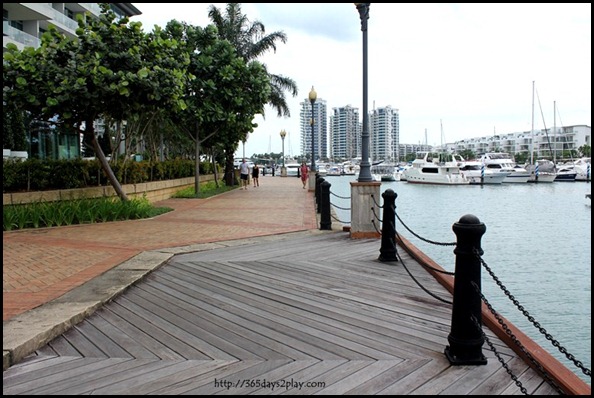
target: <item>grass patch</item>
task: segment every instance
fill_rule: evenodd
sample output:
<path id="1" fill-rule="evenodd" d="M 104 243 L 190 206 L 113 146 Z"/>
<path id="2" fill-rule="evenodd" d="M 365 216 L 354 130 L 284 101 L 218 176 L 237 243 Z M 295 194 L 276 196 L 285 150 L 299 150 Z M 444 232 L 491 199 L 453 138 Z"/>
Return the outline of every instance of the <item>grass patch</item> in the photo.
<path id="1" fill-rule="evenodd" d="M 217 195 L 234 189 L 238 189 L 239 185 L 233 186 L 228 186 L 221 182 L 219 184 L 219 188 L 214 181 L 209 181 L 200 184 L 200 191 L 196 194 L 194 186 L 189 187 L 179 191 L 171 197 L 176 198 L 197 198 L 202 199 Z"/>
<path id="2" fill-rule="evenodd" d="M 3 205 L 3 230 L 7 231 L 31 228 L 38 228 L 78 224 L 128 220 L 150 218 L 174 210 L 166 207 L 155 207 L 145 198 L 135 198 L 125 202 L 117 198 L 104 198 L 82 199 L 78 200 L 53 202 L 39 202 L 17 205 Z"/>

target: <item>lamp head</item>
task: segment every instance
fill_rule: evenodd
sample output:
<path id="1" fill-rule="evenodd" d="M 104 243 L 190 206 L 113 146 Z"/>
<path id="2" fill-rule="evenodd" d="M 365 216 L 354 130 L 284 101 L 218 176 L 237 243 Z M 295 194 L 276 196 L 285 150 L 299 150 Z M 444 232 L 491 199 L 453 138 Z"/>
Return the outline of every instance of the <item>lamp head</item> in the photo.
<path id="1" fill-rule="evenodd" d="M 314 104 L 317 98 L 317 95 L 316 90 L 315 92 L 313 85 L 312 88 L 310 92 L 309 93 L 309 99 L 313 106 L 313 102 Z"/>
<path id="2" fill-rule="evenodd" d="M 281 130 L 280 135 L 283 140 L 284 140 L 284 139 L 286 135 L 287 134 L 285 130 L 283 130 L 285 129 Z"/>

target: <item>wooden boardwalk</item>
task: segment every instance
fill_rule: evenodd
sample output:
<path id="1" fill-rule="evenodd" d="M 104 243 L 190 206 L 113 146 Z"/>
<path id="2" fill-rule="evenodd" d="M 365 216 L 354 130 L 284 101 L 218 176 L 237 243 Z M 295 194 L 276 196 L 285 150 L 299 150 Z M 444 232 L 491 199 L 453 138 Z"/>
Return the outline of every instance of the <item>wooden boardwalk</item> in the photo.
<path id="1" fill-rule="evenodd" d="M 489 364 L 482 366 L 451 366 L 444 354 L 451 323 L 451 306 L 430 296 L 414 282 L 406 269 L 429 291 L 447 301 L 452 301 L 451 294 L 403 250 L 399 250 L 405 264 L 378 262 L 380 239 L 350 239 L 345 232 L 317 232 L 271 241 L 179 255 L 82 322 L 3 373 L 3 394 L 301 394 L 425 394 L 488 395 L 519 394 L 523 393 L 487 346 L 482 347 Z M 528 394 L 557 394 L 548 384 L 494 334 L 484 327 L 486 334 Z"/>

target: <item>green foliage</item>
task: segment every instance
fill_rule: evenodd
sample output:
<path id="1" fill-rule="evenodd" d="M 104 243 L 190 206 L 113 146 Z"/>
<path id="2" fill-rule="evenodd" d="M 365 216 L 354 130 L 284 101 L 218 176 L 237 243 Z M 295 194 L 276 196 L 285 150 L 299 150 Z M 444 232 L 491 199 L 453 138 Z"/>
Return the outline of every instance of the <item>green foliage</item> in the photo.
<path id="1" fill-rule="evenodd" d="M 3 192 L 14 192 L 48 190 L 83 188 L 108 185 L 108 181 L 98 160 L 84 160 L 80 159 L 66 160 L 43 160 L 31 158 L 24 161 L 10 160 L 3 160 Z M 113 162 L 113 170 L 125 183 L 134 184 L 152 181 L 160 181 L 194 176 L 194 161 L 187 159 L 175 159 L 170 161 L 158 162 L 139 162 L 118 160 Z M 203 161 L 200 165 L 202 174 L 212 174 L 212 164 Z"/>
<path id="2" fill-rule="evenodd" d="M 76 224 L 140 219 L 152 217 L 173 210 L 165 207 L 153 207 L 146 198 L 138 198 L 123 202 L 113 198 L 105 198 L 86 199 L 71 201 L 47 202 L 41 202 L 19 205 L 4 205 L 3 210 L 3 230 L 7 231 L 20 229 L 48 227 Z"/>

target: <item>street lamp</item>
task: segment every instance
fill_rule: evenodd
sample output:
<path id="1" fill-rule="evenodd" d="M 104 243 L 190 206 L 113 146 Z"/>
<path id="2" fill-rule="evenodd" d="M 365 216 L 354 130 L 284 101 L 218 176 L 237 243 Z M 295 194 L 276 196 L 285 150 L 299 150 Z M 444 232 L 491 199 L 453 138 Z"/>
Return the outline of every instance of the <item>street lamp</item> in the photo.
<path id="1" fill-rule="evenodd" d="M 361 30 L 363 33 L 363 116 L 362 145 L 362 158 L 360 166 L 360 170 L 358 180 L 360 182 L 367 182 L 374 181 L 370 171 L 369 152 L 369 141 L 370 139 L 368 121 L 368 90 L 367 79 L 368 75 L 367 60 L 367 21 L 369 18 L 369 9 L 370 3 L 354 3 L 359 13 L 361 21 Z"/>
<path id="2" fill-rule="evenodd" d="M 312 156 L 311 163 L 311 172 L 315 172 L 316 168 L 315 167 L 315 159 L 314 132 L 314 104 L 317 98 L 317 94 L 312 85 L 312 88 L 309 94 L 309 99 L 311 103 L 312 107 L 311 130 L 311 150 L 312 148 L 311 155 Z"/>
<path id="3" fill-rule="evenodd" d="M 281 173 L 281 177 L 286 177 L 287 175 L 287 173 L 285 165 L 285 160 L 284 145 L 284 141 L 287 133 L 284 129 L 280 131 L 280 135 L 282 140 L 282 162 Z"/>

